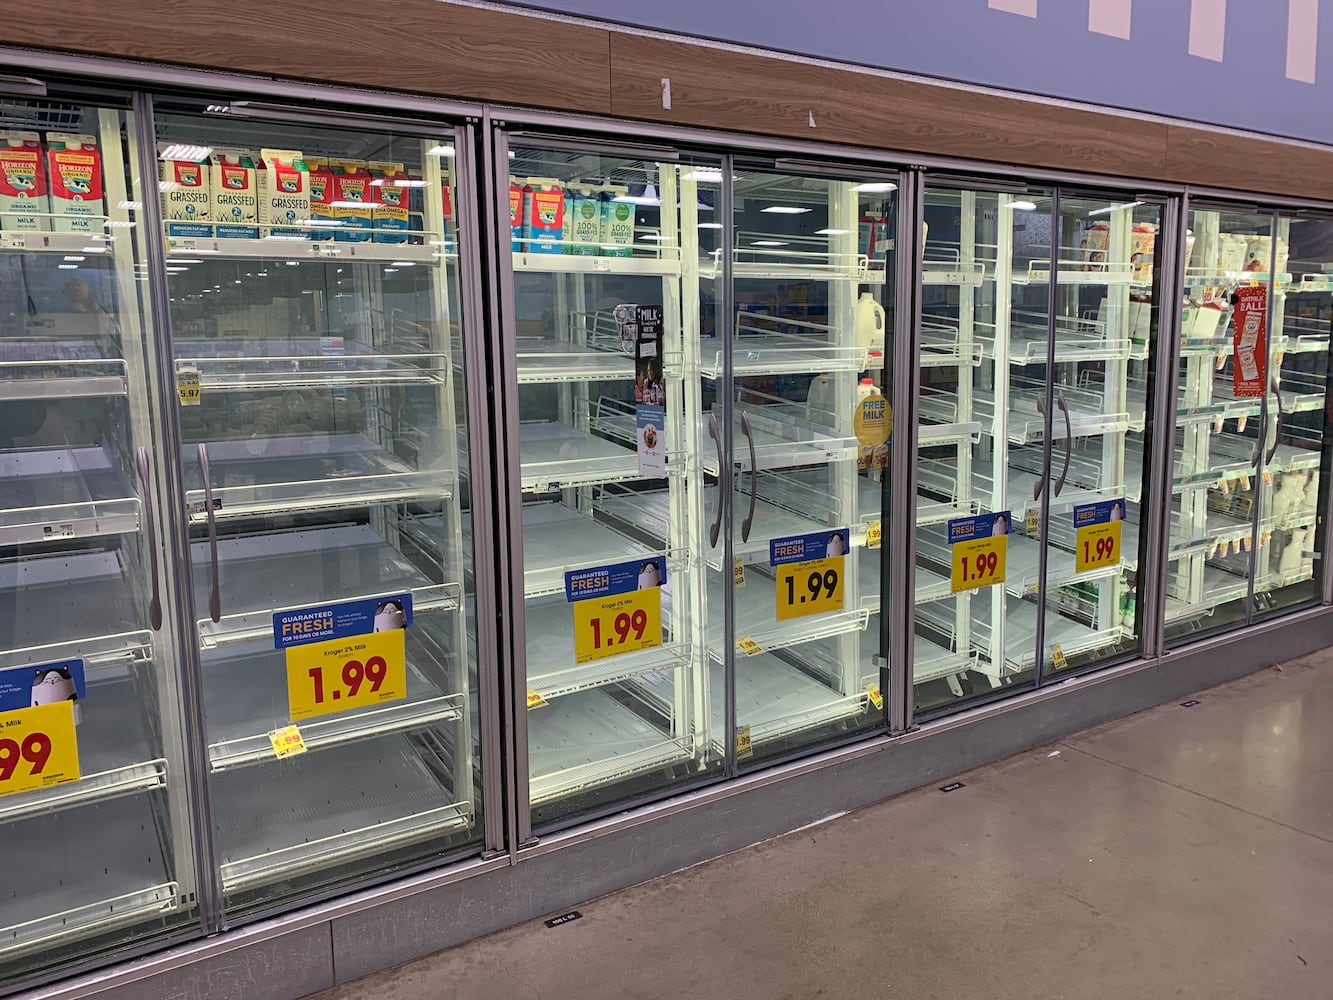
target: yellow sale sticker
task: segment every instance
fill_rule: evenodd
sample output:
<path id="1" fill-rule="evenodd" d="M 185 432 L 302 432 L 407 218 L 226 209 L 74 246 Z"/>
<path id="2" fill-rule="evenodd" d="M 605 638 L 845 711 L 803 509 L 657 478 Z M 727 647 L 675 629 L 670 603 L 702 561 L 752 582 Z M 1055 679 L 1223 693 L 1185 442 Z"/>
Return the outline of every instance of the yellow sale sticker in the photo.
<path id="1" fill-rule="evenodd" d="M 882 543 L 882 532 L 881 521 L 877 519 L 870 522 L 867 529 L 866 547 L 870 549 L 878 549 Z"/>
<path id="2" fill-rule="evenodd" d="M 1052 651 L 1052 661 L 1055 669 L 1060 670 L 1067 668 L 1068 664 L 1067 660 L 1060 644 L 1055 644 Z"/>
<path id="3" fill-rule="evenodd" d="M 835 556 L 806 562 L 782 564 L 776 568 L 776 616 L 779 621 L 810 615 L 841 611 L 845 603 L 844 568 L 845 556 Z"/>
<path id="4" fill-rule="evenodd" d="M 307 748 L 304 743 L 303 737 L 297 725 L 290 725 L 281 729 L 269 732 L 268 736 L 272 745 L 275 756 L 280 759 L 306 752 Z"/>
<path id="5" fill-rule="evenodd" d="M 744 587 L 746 583 L 745 570 L 745 566 L 743 558 L 739 556 L 735 558 L 733 577 L 734 587 L 739 589 Z"/>
<path id="6" fill-rule="evenodd" d="M 738 641 L 738 646 L 745 655 L 749 656 L 758 655 L 764 651 L 755 640 L 748 636 L 741 636 Z"/>
<path id="7" fill-rule="evenodd" d="M 751 757 L 753 751 L 750 726 L 747 724 L 738 727 L 736 735 L 736 754 L 738 759 L 743 759 Z"/>
<path id="8" fill-rule="evenodd" d="M 1010 511 L 1001 511 L 995 513 L 949 520 L 947 528 L 951 552 L 951 592 L 955 593 L 994 585 L 1005 580 L 1008 535 Z"/>
<path id="9" fill-rule="evenodd" d="M 405 650 L 405 631 L 400 627 L 391 630 L 294 646 L 286 650 L 290 718 L 296 720 L 375 705 L 407 697 Z"/>
<path id="10" fill-rule="evenodd" d="M 73 701 L 61 701 L 0 714 L 0 796 L 78 781 L 80 774 Z"/>
<path id="11" fill-rule="evenodd" d="M 575 659 L 580 664 L 623 653 L 641 650 L 662 645 L 661 589 L 658 585 L 617 595 L 573 602 Z"/>
<path id="12" fill-rule="evenodd" d="M 882 711 L 885 703 L 882 692 L 878 684 L 871 682 L 867 688 L 867 693 L 870 701 L 874 706 L 876 710 Z"/>
<path id="13" fill-rule="evenodd" d="M 549 703 L 536 691 L 529 690 L 527 693 L 527 707 L 529 710 L 540 707 L 544 707 Z"/>
<path id="14" fill-rule="evenodd" d="M 182 406 L 200 405 L 201 399 L 201 380 L 199 370 L 194 368 L 183 368 L 177 370 L 176 377 L 179 401 Z"/>

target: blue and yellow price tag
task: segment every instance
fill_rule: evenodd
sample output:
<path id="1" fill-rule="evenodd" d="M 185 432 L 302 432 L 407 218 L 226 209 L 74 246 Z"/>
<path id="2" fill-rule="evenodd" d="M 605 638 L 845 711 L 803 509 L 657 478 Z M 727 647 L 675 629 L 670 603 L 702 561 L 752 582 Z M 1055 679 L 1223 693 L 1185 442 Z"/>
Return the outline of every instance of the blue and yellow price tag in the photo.
<path id="1" fill-rule="evenodd" d="M 844 569 L 845 557 L 837 556 L 812 561 L 782 564 L 776 568 L 776 618 L 782 620 L 843 610 L 845 602 Z"/>
<path id="2" fill-rule="evenodd" d="M 1002 583 L 1005 579 L 1010 511 L 949 520 L 947 527 L 951 552 L 951 592 L 956 593 Z"/>
<path id="3" fill-rule="evenodd" d="M 641 650 L 662 645 L 661 589 L 658 585 L 608 597 L 579 600 L 573 603 L 575 661 L 580 664 L 623 653 Z"/>
<path id="4" fill-rule="evenodd" d="M 80 774 L 73 701 L 61 701 L 0 714 L 0 796 L 78 781 Z"/>
<path id="5" fill-rule="evenodd" d="M 296 720 L 354 709 L 360 709 L 407 697 L 404 628 L 395 628 L 385 631 L 294 646 L 286 650 L 290 719 Z"/>
<path id="6" fill-rule="evenodd" d="M 1082 573 L 1090 570 L 1116 567 L 1122 562 L 1121 547 L 1125 506 L 1123 499 L 1117 499 L 1074 507 L 1076 573 Z"/>

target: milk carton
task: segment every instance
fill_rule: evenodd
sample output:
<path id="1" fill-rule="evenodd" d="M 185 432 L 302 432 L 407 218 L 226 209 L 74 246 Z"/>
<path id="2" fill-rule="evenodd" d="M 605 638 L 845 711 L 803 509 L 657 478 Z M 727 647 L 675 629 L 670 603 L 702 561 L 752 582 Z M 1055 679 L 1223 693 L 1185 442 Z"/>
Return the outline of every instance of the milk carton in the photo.
<path id="1" fill-rule="evenodd" d="M 371 186 L 374 179 L 363 161 L 346 160 L 332 163 L 334 188 L 333 197 L 334 218 L 338 223 L 335 233 L 335 240 L 339 242 L 367 242 L 371 240 L 375 197 L 375 189 Z"/>
<path id="2" fill-rule="evenodd" d="M 258 209 L 260 228 L 262 237 L 293 238 L 304 237 L 307 233 L 305 226 L 310 218 L 311 202 L 308 168 L 301 151 L 272 149 L 261 149 L 261 168 L 258 173 Z"/>
<path id="3" fill-rule="evenodd" d="M 532 253 L 563 254 L 564 224 L 564 194 L 559 184 L 553 181 L 532 179 L 523 189 L 523 235 L 527 252 Z"/>
<path id="4" fill-rule="evenodd" d="M 324 158 L 306 158 L 310 198 L 310 217 L 311 221 L 310 238 L 319 241 L 325 241 L 334 239 L 333 230 L 336 224 L 334 210 L 332 206 L 334 189 L 333 174 L 328 160 Z"/>
<path id="5" fill-rule="evenodd" d="M 635 231 L 635 207 L 630 203 L 615 200 L 619 192 L 607 191 L 601 194 L 601 215 L 600 256 L 627 257 L 632 256 Z"/>
<path id="6" fill-rule="evenodd" d="M 168 144 L 159 144 L 158 148 L 161 173 L 162 209 L 168 236 L 211 239 L 212 233 L 211 218 L 212 198 L 208 164 L 202 162 L 162 158 L 162 154 L 168 149 Z"/>
<path id="7" fill-rule="evenodd" d="M 393 244 L 406 243 L 408 238 L 410 193 L 409 178 L 402 163 L 370 162 L 368 167 L 373 179 L 372 184 L 375 201 L 372 211 L 372 238 L 375 243 Z"/>
<path id="8" fill-rule="evenodd" d="M 512 252 L 521 252 L 523 248 L 523 190 L 515 178 L 511 178 L 509 192 L 509 208 Z"/>
<path id="9" fill-rule="evenodd" d="M 254 155 L 250 150 L 214 147 L 212 155 L 211 186 L 214 231 L 217 238 L 240 239 L 255 239 L 259 238 L 258 217 L 258 198 Z"/>
<path id="10" fill-rule="evenodd" d="M 566 232 L 566 253 L 578 256 L 598 256 L 601 237 L 601 204 L 596 189 L 581 187 L 567 187 L 566 192 L 565 228 Z"/>
<path id="11" fill-rule="evenodd" d="M 40 138 L 36 132 L 0 131 L 0 232 L 49 231 L 51 220 L 47 217 L 50 209 Z"/>
<path id="12" fill-rule="evenodd" d="M 105 209 L 100 154 L 96 139 L 93 135 L 48 133 L 47 137 L 50 199 L 54 230 L 60 232 L 103 233 Z"/>
<path id="13" fill-rule="evenodd" d="M 455 246 L 455 240 L 454 233 L 455 223 L 452 206 L 453 198 L 453 187 L 446 178 L 442 183 L 442 208 L 443 250 L 447 252 L 453 250 Z"/>

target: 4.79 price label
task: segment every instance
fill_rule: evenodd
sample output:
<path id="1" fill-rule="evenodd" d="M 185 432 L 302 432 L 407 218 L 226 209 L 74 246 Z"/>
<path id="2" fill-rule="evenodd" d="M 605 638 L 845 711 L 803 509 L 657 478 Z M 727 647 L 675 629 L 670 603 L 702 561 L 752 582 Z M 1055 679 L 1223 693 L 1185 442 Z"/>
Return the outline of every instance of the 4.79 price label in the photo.
<path id="1" fill-rule="evenodd" d="M 406 697 L 405 631 L 400 628 L 352 637 L 294 646 L 286 651 L 290 718 L 294 720 L 372 706 Z"/>
<path id="2" fill-rule="evenodd" d="M 0 796 L 77 781 L 80 777 L 77 741 L 72 702 L 63 701 L 0 714 Z"/>
<path id="3" fill-rule="evenodd" d="M 1076 572 L 1081 573 L 1090 570 L 1119 566 L 1121 559 L 1121 543 L 1125 505 L 1123 500 L 1116 500 L 1076 506 L 1074 510 L 1074 522 L 1076 533 Z"/>
<path id="4" fill-rule="evenodd" d="M 951 592 L 955 593 L 990 586 L 1005 581 L 1010 511 L 996 513 L 950 520 L 947 527 L 951 552 Z"/>

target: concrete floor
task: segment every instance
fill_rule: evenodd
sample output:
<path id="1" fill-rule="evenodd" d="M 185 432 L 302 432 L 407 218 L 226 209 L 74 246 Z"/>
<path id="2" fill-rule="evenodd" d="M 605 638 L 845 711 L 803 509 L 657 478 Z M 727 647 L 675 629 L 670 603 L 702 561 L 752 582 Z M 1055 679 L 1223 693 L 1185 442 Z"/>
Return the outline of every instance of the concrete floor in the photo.
<path id="1" fill-rule="evenodd" d="M 791 1000 L 852 997 L 1047 1000 L 1066 998 L 1326 999 L 1333 996 L 1333 650 L 1201 694 L 1196 707 L 1169 705 L 958 777 L 966 787 L 949 793 L 927 788 L 579 907 L 584 917 L 553 929 L 532 922 L 320 995 L 320 1000 L 644 1000 L 660 998 Z"/>

